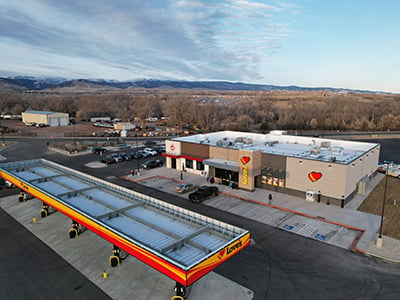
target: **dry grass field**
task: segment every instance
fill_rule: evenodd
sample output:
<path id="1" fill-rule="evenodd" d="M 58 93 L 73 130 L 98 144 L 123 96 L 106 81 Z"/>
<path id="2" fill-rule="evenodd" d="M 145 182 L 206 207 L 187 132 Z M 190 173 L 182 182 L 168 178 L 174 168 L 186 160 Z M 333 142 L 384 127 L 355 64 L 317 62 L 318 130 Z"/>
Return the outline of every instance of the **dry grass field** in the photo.
<path id="1" fill-rule="evenodd" d="M 385 235 L 396 239 L 400 239 L 400 179 L 394 177 L 388 176 L 387 179 L 387 188 L 385 205 L 385 209 L 383 227 L 383 235 Z M 385 179 L 383 179 L 376 187 L 367 198 L 359 208 L 360 211 L 366 212 L 378 215 L 380 216 L 382 211 L 382 206 L 384 197 L 385 183 Z"/>

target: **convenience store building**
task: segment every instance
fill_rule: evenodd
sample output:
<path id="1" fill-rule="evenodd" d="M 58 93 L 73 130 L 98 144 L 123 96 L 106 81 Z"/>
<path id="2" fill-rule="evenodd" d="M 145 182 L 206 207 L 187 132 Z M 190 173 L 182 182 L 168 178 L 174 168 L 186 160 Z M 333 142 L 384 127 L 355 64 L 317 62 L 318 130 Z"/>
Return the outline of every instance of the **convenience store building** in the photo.
<path id="1" fill-rule="evenodd" d="M 379 158 L 380 144 L 331 139 L 288 135 L 285 131 L 272 131 L 268 134 L 264 134 L 230 131 L 221 131 L 212 133 L 174 138 L 166 141 L 166 166 L 184 172 L 190 172 L 213 179 L 215 183 L 228 185 L 232 183 L 239 188 L 251 191 L 257 188 L 281 192 L 304 198 L 309 201 L 316 201 L 343 206 L 357 194 L 363 194 L 369 181 L 376 173 Z"/>

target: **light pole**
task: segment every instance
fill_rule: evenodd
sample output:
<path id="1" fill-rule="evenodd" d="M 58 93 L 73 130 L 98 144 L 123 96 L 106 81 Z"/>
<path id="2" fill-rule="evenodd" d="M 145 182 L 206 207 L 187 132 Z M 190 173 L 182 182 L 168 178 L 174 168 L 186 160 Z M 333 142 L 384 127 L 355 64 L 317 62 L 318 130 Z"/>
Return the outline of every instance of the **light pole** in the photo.
<path id="1" fill-rule="evenodd" d="M 138 154 L 139 156 L 138 151 L 138 135 L 136 132 L 135 136 L 136 144 L 136 158 L 137 170 L 137 174 L 139 174 L 139 158 Z"/>
<path id="2" fill-rule="evenodd" d="M 2 147 L 5 147 L 5 141 L 4 134 L 3 130 L 0 129 L 0 132 L 2 136 Z"/>
<path id="3" fill-rule="evenodd" d="M 383 242 L 382 238 L 383 228 L 383 224 L 385 208 L 385 204 L 387 195 L 387 191 L 388 175 L 389 164 L 388 162 L 386 166 L 385 179 L 384 190 L 382 208 L 381 213 L 380 228 L 378 237 L 376 242 L 376 246 L 379 248 L 382 248 L 382 244 Z"/>
<path id="4" fill-rule="evenodd" d="M 75 153 L 77 150 L 76 140 L 75 129 L 75 125 L 76 124 L 72 123 L 73 129 L 73 134 L 74 148 Z"/>

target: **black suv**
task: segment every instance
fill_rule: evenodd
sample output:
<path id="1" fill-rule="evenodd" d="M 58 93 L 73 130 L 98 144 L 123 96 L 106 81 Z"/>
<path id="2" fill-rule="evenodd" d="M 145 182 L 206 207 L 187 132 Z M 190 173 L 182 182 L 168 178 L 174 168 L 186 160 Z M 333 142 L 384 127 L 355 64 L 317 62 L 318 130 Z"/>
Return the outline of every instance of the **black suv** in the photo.
<path id="1" fill-rule="evenodd" d="M 107 149 L 102 147 L 98 147 L 96 148 L 95 148 L 91 151 L 94 153 L 99 154 L 103 154 L 108 151 L 107 150 Z"/>
<path id="2" fill-rule="evenodd" d="M 163 162 L 157 159 L 158 160 L 149 160 L 142 164 L 142 168 L 145 169 L 150 169 L 158 167 L 161 167 L 163 164 Z"/>
<path id="3" fill-rule="evenodd" d="M 212 196 L 218 196 L 219 194 L 219 192 L 218 187 L 210 186 L 202 186 L 199 188 L 194 192 L 190 194 L 189 195 L 189 200 L 190 200 L 194 203 L 198 203 L 211 197 Z"/>
<path id="4" fill-rule="evenodd" d="M 106 156 L 101 158 L 101 162 L 108 165 L 113 164 L 115 161 L 113 157 L 109 156 Z"/>

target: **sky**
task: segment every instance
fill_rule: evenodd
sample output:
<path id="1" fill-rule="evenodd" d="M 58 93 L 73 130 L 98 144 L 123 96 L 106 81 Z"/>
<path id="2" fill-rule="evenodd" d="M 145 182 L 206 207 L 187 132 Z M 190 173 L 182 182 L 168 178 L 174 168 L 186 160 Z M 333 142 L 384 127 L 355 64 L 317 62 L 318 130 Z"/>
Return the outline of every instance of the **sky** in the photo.
<path id="1" fill-rule="evenodd" d="M 400 93 L 400 0 L 273 0 L 269 1 L 235 0 L 94 0 L 90 1 L 74 0 L 0 0 L 0 76 L 29 76 L 117 80 L 121 81 L 150 78 L 175 80 L 214 81 L 218 80 L 259 84 L 292 85 L 307 87 L 330 87 L 368 90 Z"/>

